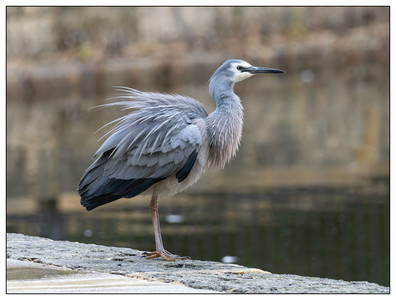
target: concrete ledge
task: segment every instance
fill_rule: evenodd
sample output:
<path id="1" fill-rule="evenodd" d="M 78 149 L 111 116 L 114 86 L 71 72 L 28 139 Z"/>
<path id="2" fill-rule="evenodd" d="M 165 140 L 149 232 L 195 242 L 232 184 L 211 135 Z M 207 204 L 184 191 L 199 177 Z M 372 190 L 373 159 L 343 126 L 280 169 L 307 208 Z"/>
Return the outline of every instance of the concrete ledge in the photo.
<path id="1" fill-rule="evenodd" d="M 133 278 L 105 273 L 89 272 L 85 272 L 70 270 L 65 270 L 64 268 L 27 261 L 23 261 L 7 259 L 7 292 L 10 293 L 213 293 L 213 290 L 197 289 L 193 289 L 181 284 L 164 283 L 159 281 L 150 281 L 142 279 Z"/>
<path id="2" fill-rule="evenodd" d="M 389 293 L 389 288 L 372 283 L 362 281 L 356 282 L 292 275 L 274 274 L 261 270 L 232 264 L 193 260 L 186 260 L 174 262 L 167 262 L 159 259 L 145 260 L 142 251 L 126 248 L 112 247 L 64 241 L 54 241 L 49 239 L 18 234 L 7 234 L 7 292 L 11 293 L 34 292 L 72 292 L 151 293 L 221 292 L 234 293 Z M 32 273 L 36 275 L 27 276 L 26 268 L 42 268 L 48 271 Z"/>

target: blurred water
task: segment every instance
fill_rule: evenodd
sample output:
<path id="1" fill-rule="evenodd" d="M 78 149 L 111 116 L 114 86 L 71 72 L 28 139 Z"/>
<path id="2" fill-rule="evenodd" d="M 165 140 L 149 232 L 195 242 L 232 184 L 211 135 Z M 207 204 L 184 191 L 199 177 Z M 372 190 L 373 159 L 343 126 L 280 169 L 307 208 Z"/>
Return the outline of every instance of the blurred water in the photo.
<path id="1" fill-rule="evenodd" d="M 375 77 L 363 67 L 336 74 L 306 70 L 283 77 L 254 78 L 235 87 L 245 106 L 245 123 L 241 148 L 235 160 L 221 172 L 209 171 L 189 190 L 173 198 L 160 198 L 160 213 L 164 243 L 169 251 L 196 259 L 221 261 L 225 257 L 234 257 L 239 264 L 260 268 L 275 273 L 290 273 L 353 280 L 365 280 L 389 286 L 389 82 L 387 77 Z M 25 99 L 15 99 L 7 102 L 7 231 L 92 243 L 130 247 L 143 250 L 153 250 L 154 244 L 148 199 L 121 200 L 87 213 L 81 208 L 75 189 L 80 177 L 92 161 L 92 157 L 99 145 L 97 141 L 101 135 L 92 132 L 119 115 L 115 110 L 89 111 L 89 107 L 103 103 L 105 98 L 115 94 L 80 98 L 61 98 L 36 102 Z M 193 96 L 203 102 L 210 112 L 214 106 L 207 94 L 207 84 L 175 86 L 165 91 Z M 72 194 L 68 201 L 61 201 L 62 194 Z"/>
<path id="2" fill-rule="evenodd" d="M 237 190 L 243 187 L 260 190 L 262 186 L 304 185 L 323 183 L 347 183 L 351 181 L 361 181 L 365 178 L 389 173 L 389 82 L 386 78 L 366 77 L 351 68 L 348 73 L 336 74 L 330 82 L 325 81 L 326 73 L 315 74 L 314 81 L 308 84 L 299 74 L 263 78 L 257 77 L 236 86 L 236 93 L 241 96 L 245 111 L 245 122 L 240 150 L 233 161 L 221 174 L 206 173 L 194 188 L 201 191 L 220 179 L 222 192 L 229 185 L 228 180 L 237 185 Z M 73 191 L 79 179 L 92 160 L 92 156 L 100 145 L 99 139 L 107 130 L 94 134 L 97 129 L 120 115 L 115 109 L 89 110 L 93 106 L 103 104 L 105 99 L 116 94 L 112 91 L 105 95 L 83 98 L 62 98 L 36 102 L 28 102 L 18 99 L 7 102 L 7 195 L 13 197 L 28 195 L 41 199 L 52 198 L 61 193 Z M 215 107 L 208 94 L 206 84 L 177 86 L 167 92 L 193 96 L 203 103 L 210 113 Z M 296 175 L 286 171 L 281 177 L 276 177 L 276 168 L 285 170 L 296 168 L 306 171 L 314 170 L 309 178 L 303 171 Z M 248 176 L 252 172 L 258 172 L 262 177 Z M 161 88 L 155 89 L 162 92 Z"/>
<path id="3" fill-rule="evenodd" d="M 276 189 L 264 194 L 214 194 L 178 196 L 173 199 L 160 199 L 160 215 L 164 244 L 167 250 L 180 255 L 188 255 L 194 259 L 220 261 L 227 257 L 231 257 L 239 264 L 259 268 L 276 273 L 285 273 L 352 280 L 364 280 L 389 286 L 389 195 L 360 194 L 358 189 L 317 188 Z M 90 243 L 128 247 L 144 250 L 153 250 L 155 246 L 148 204 L 149 199 L 139 197 L 134 200 L 123 200 L 90 212 L 81 211 L 68 213 L 51 210 L 37 214 L 29 214 L 16 216 L 8 215 L 7 232 L 15 232 Z M 178 222 L 169 222 L 175 214 L 179 216 Z"/>

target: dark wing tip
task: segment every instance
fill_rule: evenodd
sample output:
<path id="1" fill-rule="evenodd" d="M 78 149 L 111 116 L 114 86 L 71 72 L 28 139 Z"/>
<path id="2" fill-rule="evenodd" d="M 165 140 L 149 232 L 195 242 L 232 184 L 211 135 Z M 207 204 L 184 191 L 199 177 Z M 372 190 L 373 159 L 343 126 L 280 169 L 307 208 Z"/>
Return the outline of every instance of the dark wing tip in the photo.
<path id="1" fill-rule="evenodd" d="M 176 178 L 177 178 L 179 183 L 186 179 L 190 173 L 195 163 L 197 156 L 198 153 L 197 150 L 194 150 L 190 155 L 188 159 L 181 169 L 176 173 Z"/>
<path id="2" fill-rule="evenodd" d="M 165 178 L 146 178 L 134 179 L 126 180 L 113 178 L 109 178 L 108 182 L 104 186 L 100 185 L 96 187 L 94 191 L 88 194 L 79 192 L 81 197 L 80 203 L 89 211 L 99 206 L 103 205 L 121 198 L 131 198 L 136 196 L 140 194 L 149 188 L 154 184 L 164 179 Z M 94 182 L 89 184 L 95 184 Z"/>

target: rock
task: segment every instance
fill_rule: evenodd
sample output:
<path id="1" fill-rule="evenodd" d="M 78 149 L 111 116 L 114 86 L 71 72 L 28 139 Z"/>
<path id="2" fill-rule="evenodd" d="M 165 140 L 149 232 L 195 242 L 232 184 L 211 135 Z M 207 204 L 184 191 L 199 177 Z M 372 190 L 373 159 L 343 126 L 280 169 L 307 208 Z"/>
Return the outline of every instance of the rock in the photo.
<path id="1" fill-rule="evenodd" d="M 126 248 L 101 246 L 99 245 L 65 241 L 56 241 L 44 238 L 7 233 L 7 259 L 27 261 L 44 265 L 61 267 L 71 270 L 78 270 L 86 272 L 96 272 L 121 275 L 128 278 L 141 279 L 152 281 L 177 284 L 182 284 L 190 288 L 210 290 L 219 292 L 236 293 L 389 293 L 389 288 L 373 283 L 361 281 L 349 282 L 341 280 L 300 276 L 296 275 L 274 274 L 258 269 L 246 267 L 234 264 L 226 264 L 218 262 L 191 260 L 186 260 L 171 262 L 158 259 L 146 260 L 142 251 Z"/>

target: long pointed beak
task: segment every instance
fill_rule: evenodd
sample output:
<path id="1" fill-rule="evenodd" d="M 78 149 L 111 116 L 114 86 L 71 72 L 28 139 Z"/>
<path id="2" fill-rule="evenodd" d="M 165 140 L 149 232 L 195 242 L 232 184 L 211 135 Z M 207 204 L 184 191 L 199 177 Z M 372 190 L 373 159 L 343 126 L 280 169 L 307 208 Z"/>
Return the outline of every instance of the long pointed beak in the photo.
<path id="1" fill-rule="evenodd" d="M 242 72 L 248 72 L 252 74 L 265 73 L 285 73 L 285 71 L 278 69 L 271 68 L 261 67 L 250 66 L 250 67 L 243 69 Z"/>

